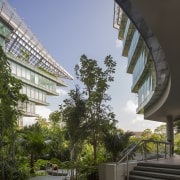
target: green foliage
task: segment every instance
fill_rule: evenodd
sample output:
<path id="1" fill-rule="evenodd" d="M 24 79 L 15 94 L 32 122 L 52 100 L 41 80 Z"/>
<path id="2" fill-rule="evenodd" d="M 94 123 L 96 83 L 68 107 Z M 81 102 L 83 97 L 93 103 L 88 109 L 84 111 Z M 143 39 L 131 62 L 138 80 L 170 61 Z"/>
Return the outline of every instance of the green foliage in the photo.
<path id="1" fill-rule="evenodd" d="M 49 117 L 49 121 L 52 123 L 53 127 L 54 127 L 61 122 L 61 115 L 59 111 L 55 111 L 51 113 L 50 113 Z"/>
<path id="2" fill-rule="evenodd" d="M 55 158 L 52 158 L 50 161 L 50 163 L 55 164 L 59 166 L 60 166 L 61 162 L 60 163 L 59 159 Z"/>
<path id="3" fill-rule="evenodd" d="M 180 155 L 180 133 L 176 133 L 178 134 L 175 134 L 174 141 L 174 152 L 179 155 Z"/>
<path id="4" fill-rule="evenodd" d="M 110 106 L 106 105 L 106 101 L 110 100 L 110 96 L 106 93 L 109 87 L 110 87 L 109 83 L 113 81 L 115 77 L 111 76 L 115 73 L 115 69 L 116 63 L 110 55 L 105 58 L 104 63 L 105 68 L 104 70 L 100 67 L 98 65 L 96 60 L 88 59 L 86 55 L 82 55 L 80 59 L 80 66 L 78 65 L 75 66 L 75 70 L 77 78 L 83 83 L 85 87 L 83 93 L 85 95 L 86 99 L 86 122 L 83 126 L 87 129 L 89 141 L 93 146 L 94 155 L 93 153 L 94 160 L 94 164 L 96 164 L 97 159 L 97 155 L 98 145 L 102 140 L 103 131 L 109 126 L 115 125 L 115 115 L 110 110 Z"/>
<path id="5" fill-rule="evenodd" d="M 4 173 L 4 177 L 2 177 L 6 180 L 25 180 L 29 179 L 29 174 L 27 170 L 28 168 L 24 166 L 20 166 L 20 165 L 16 163 L 18 162 L 14 162 L 10 160 L 4 160 L 0 162 L 0 174 Z"/>
<path id="6" fill-rule="evenodd" d="M 152 133 L 151 129 L 146 129 L 142 132 L 141 136 L 145 139 L 147 139 L 151 138 Z"/>
<path id="7" fill-rule="evenodd" d="M 45 170 L 46 168 L 46 166 L 48 162 L 48 160 L 38 159 L 34 164 L 36 172 L 38 170 Z"/>
<path id="8" fill-rule="evenodd" d="M 29 51 L 28 53 L 26 50 L 25 50 L 21 48 L 20 51 L 19 56 L 18 54 L 18 58 L 26 62 L 28 62 L 30 57 Z"/>
<path id="9" fill-rule="evenodd" d="M 130 137 L 133 135 L 132 132 L 121 133 L 117 131 L 109 131 L 111 132 L 106 132 L 104 135 L 104 145 L 106 149 L 106 150 L 112 154 L 112 159 L 110 159 L 114 161 L 114 162 L 118 161 L 120 157 L 120 153 L 128 146 Z"/>
<path id="10" fill-rule="evenodd" d="M 19 166 L 15 165 L 16 164 L 15 155 L 15 151 L 17 135 L 15 131 L 17 126 L 18 120 L 18 119 L 21 114 L 17 107 L 18 103 L 18 101 L 22 101 L 23 102 L 27 100 L 27 96 L 22 94 L 19 92 L 22 87 L 22 81 L 12 76 L 11 73 L 10 64 L 9 66 L 8 60 L 4 52 L 3 51 L 2 47 L 0 47 L 0 60 L 1 64 L 0 69 L 0 130 L 1 128 L 0 137 L 0 144 L 1 150 L 0 148 L 1 168 L 0 179 L 4 180 L 9 178 L 9 175 L 12 179 L 12 176 L 16 174 L 17 178 L 16 179 L 21 177 L 22 173 L 18 170 Z M 11 163 L 8 163 L 12 160 L 13 160 L 14 165 L 13 168 Z"/>
<path id="11" fill-rule="evenodd" d="M 52 76 L 52 77 L 56 77 L 54 74 L 48 71 L 43 68 L 39 67 L 40 70 L 46 74 Z"/>
<path id="12" fill-rule="evenodd" d="M 35 156 L 41 153 L 45 148 L 46 147 L 44 142 L 45 142 L 44 136 L 43 135 L 42 130 L 39 124 L 37 123 L 27 127 L 23 127 L 25 128 L 21 130 L 21 145 L 27 154 L 28 155 L 30 155 L 30 163 L 31 173 L 34 173 L 34 160 Z"/>
<path id="13" fill-rule="evenodd" d="M 44 126 L 44 128 L 48 128 L 49 124 L 46 119 L 47 118 L 44 118 L 40 116 L 37 116 L 39 117 L 35 117 L 37 118 L 35 119 L 38 124 L 43 128 Z"/>
<path id="14" fill-rule="evenodd" d="M 63 120 L 66 124 L 67 134 L 68 132 L 68 138 L 70 142 L 70 156 L 72 161 L 77 159 L 78 154 L 82 148 L 81 143 L 85 137 L 85 130 L 83 126 L 84 123 L 86 119 L 85 120 L 86 114 L 86 109 L 85 104 L 86 106 L 86 102 L 83 98 L 78 86 L 77 86 L 75 90 L 71 90 L 69 94 L 70 98 L 65 100 L 64 101 L 64 105 L 59 107 L 62 115 L 63 115 Z"/>

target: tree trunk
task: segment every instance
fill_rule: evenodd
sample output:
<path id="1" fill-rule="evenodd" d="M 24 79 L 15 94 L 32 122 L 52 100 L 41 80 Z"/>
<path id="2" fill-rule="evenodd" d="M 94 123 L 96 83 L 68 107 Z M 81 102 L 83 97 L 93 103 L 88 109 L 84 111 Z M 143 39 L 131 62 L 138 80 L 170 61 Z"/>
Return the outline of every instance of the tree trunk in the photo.
<path id="1" fill-rule="evenodd" d="M 97 161 L 97 142 L 96 135 L 94 132 L 93 139 L 93 149 L 94 153 L 93 151 L 94 157 L 94 165 L 96 165 Z"/>
<path id="2" fill-rule="evenodd" d="M 2 160 L 2 172 L 1 176 L 2 180 L 5 180 L 5 174 L 4 159 L 4 142 L 3 144 L 4 140 L 4 116 L 3 109 L 4 108 L 0 107 L 1 108 L 0 112 L 1 126 L 1 136 L 2 140 L 0 141 L 2 141 L 1 146 Z"/>
<path id="3" fill-rule="evenodd" d="M 34 170 L 34 153 L 32 152 L 30 156 L 31 156 L 30 159 L 30 166 L 31 170 L 30 168 L 30 174 L 34 174 L 35 173 Z"/>
<path id="4" fill-rule="evenodd" d="M 71 168 L 71 173 L 70 180 L 74 180 L 74 162 L 73 164 L 74 160 L 74 146 L 73 146 L 70 153 L 71 162 L 73 165 Z"/>

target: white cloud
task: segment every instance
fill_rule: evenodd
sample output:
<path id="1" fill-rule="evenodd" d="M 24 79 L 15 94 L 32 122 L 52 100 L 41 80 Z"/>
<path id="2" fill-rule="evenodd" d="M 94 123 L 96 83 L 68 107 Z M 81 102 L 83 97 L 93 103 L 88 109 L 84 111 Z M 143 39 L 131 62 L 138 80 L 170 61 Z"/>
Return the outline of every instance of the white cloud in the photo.
<path id="1" fill-rule="evenodd" d="M 144 118 L 143 119 L 143 115 L 136 115 L 136 116 L 132 121 L 133 124 L 138 123 L 139 123 L 143 122 Z"/>
<path id="2" fill-rule="evenodd" d="M 48 107 L 44 106 L 36 106 L 36 114 L 38 114 L 42 117 L 48 119 L 50 113 L 52 112 Z"/>
<path id="3" fill-rule="evenodd" d="M 59 95 L 59 96 L 63 96 L 67 95 L 67 91 L 63 90 L 59 88 L 56 89 L 58 90 L 56 90 Z"/>
<path id="4" fill-rule="evenodd" d="M 136 113 L 137 104 L 134 102 L 132 101 L 134 100 L 128 100 L 126 103 L 125 107 L 124 108 L 125 111 L 133 114 L 137 114 Z"/>
<path id="5" fill-rule="evenodd" d="M 133 99 L 131 99 L 127 101 L 122 111 L 125 121 L 123 121 L 123 120 L 119 122 L 119 127 L 124 127 L 124 129 L 132 131 L 142 131 L 148 128 L 149 128 L 153 131 L 154 129 L 162 124 L 161 122 L 152 121 L 148 120 L 145 120 L 143 115 L 139 114 L 136 114 L 137 103 L 134 102 Z"/>
<path id="6" fill-rule="evenodd" d="M 123 47 L 122 42 L 122 41 L 117 39 L 116 42 L 116 48 L 122 48 Z"/>
<path id="7" fill-rule="evenodd" d="M 143 115 L 136 114 L 137 103 L 136 103 L 131 99 L 132 100 L 128 100 L 126 103 L 126 104 L 124 108 L 124 112 L 125 110 L 127 114 L 128 112 L 129 119 L 131 124 L 136 124 L 137 126 L 137 123 L 142 123 L 144 120 Z"/>

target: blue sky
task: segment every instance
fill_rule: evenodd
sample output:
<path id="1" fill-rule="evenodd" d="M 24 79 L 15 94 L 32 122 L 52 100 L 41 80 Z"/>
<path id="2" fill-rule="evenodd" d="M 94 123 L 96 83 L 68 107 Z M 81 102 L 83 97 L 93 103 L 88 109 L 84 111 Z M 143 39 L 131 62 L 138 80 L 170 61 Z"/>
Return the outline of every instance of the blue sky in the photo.
<path id="1" fill-rule="evenodd" d="M 75 79 L 74 66 L 79 63 L 80 56 L 84 54 L 89 58 L 98 60 L 99 65 L 102 65 L 104 59 L 107 55 L 111 54 L 114 59 L 117 63 L 115 78 L 115 82 L 111 83 L 111 87 L 108 92 L 112 99 L 110 103 L 116 115 L 116 119 L 119 121 L 118 126 L 126 131 L 128 130 L 137 131 L 141 131 L 147 128 L 153 129 L 161 124 L 160 123 L 144 120 L 142 115 L 136 115 L 135 110 L 137 106 L 137 95 L 131 93 L 131 75 L 126 73 L 127 59 L 121 56 L 122 46 L 122 42 L 117 40 L 118 35 L 118 31 L 113 28 L 113 22 L 114 0 L 93 0 L 89 1 L 85 0 L 32 0 L 28 1 L 16 0 L 8 0 L 12 7 L 14 7 L 19 15 L 24 19 L 24 21 L 46 49 L 62 67 L 66 69 Z M 69 87 L 58 89 L 60 96 L 56 97 L 49 97 L 48 101 L 51 105 L 48 107 L 38 107 L 37 112 L 42 116 L 47 118 L 49 113 L 58 109 L 58 105 L 67 97 L 67 92 L 71 89 L 73 89 L 78 82 L 75 80 L 71 81 L 69 80 L 65 80 Z"/>

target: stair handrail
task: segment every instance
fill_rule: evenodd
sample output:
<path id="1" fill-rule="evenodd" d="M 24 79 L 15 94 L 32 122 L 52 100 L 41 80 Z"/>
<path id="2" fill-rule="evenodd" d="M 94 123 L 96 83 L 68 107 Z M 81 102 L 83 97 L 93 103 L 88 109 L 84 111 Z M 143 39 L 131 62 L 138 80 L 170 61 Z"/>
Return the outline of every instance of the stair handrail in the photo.
<path id="1" fill-rule="evenodd" d="M 117 167 L 126 157 L 126 163 L 127 167 L 126 165 L 127 173 L 127 180 L 129 180 L 129 171 L 128 167 L 129 169 L 128 158 L 129 154 L 132 153 L 135 148 L 142 142 L 144 141 L 142 140 L 140 140 L 131 144 L 126 148 L 125 147 L 125 151 L 124 149 L 121 154 L 125 154 L 121 156 L 123 157 L 116 163 L 116 173 L 117 173 Z M 117 178 L 117 174 L 116 174 L 116 178 Z"/>
<path id="2" fill-rule="evenodd" d="M 120 153 L 122 154 L 121 156 L 122 158 L 115 164 L 119 165 L 128 155 L 129 157 L 129 154 L 133 152 L 133 151 L 140 143 L 144 142 L 144 140 L 140 140 L 136 142 L 134 142 L 131 144 Z"/>
<path id="3" fill-rule="evenodd" d="M 124 154 L 120 160 L 116 163 L 116 173 L 117 171 L 117 166 L 121 163 L 122 163 L 123 160 L 126 159 L 126 164 L 127 176 L 127 180 L 129 180 L 129 165 L 128 160 L 129 162 L 129 158 L 130 152 L 131 154 L 140 143 L 141 143 L 145 144 L 149 142 L 152 142 L 157 144 L 157 148 L 158 146 L 158 144 L 161 143 L 165 144 L 165 159 L 166 157 L 166 145 L 169 144 L 170 146 L 170 157 L 172 156 L 173 152 L 172 147 L 173 147 L 171 142 L 161 141 L 157 141 L 152 139 L 146 140 L 142 139 L 144 140 L 140 140 L 131 144 L 120 153 L 123 154 Z M 146 153 L 145 155 L 145 161 L 147 160 Z M 157 149 L 157 155 L 158 155 L 158 147 Z M 157 156 L 157 160 L 158 160 L 158 156 Z"/>

